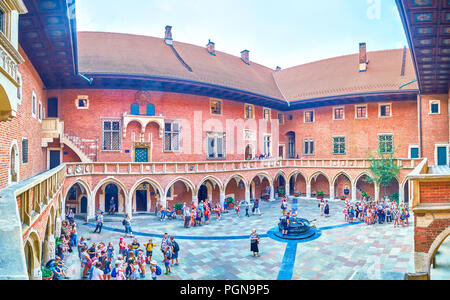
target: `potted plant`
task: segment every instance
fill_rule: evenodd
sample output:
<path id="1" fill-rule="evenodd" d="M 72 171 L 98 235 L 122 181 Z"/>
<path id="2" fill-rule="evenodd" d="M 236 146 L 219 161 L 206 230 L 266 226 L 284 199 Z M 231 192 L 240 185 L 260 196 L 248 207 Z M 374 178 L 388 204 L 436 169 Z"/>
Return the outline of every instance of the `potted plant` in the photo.
<path id="1" fill-rule="evenodd" d="M 324 197 L 324 192 L 322 190 L 318 190 L 316 193 L 316 196 L 318 200 L 322 200 Z"/>
<path id="2" fill-rule="evenodd" d="M 343 201 L 345 201 L 347 198 L 347 196 L 344 195 L 339 198 Z"/>
<path id="3" fill-rule="evenodd" d="M 300 192 L 296 191 L 293 193 L 294 197 L 298 197 L 296 198 L 300 197 Z"/>
<path id="4" fill-rule="evenodd" d="M 233 208 L 234 206 L 234 199 L 232 197 L 228 197 L 225 201 L 227 204 L 228 208 Z"/>
<path id="5" fill-rule="evenodd" d="M 283 189 L 278 189 L 277 191 L 279 196 L 282 197 L 286 196 L 285 195 L 285 190 Z"/>
<path id="6" fill-rule="evenodd" d="M 50 270 L 46 268 L 42 267 L 41 266 L 42 280 L 48 281 L 53 279 L 53 272 Z"/>
<path id="7" fill-rule="evenodd" d="M 369 195 L 367 192 L 362 192 L 361 195 L 365 201 L 366 200 L 369 199 L 370 196 Z"/>
<path id="8" fill-rule="evenodd" d="M 399 193 L 396 192 L 394 193 L 390 196 L 390 200 L 396 201 L 398 205 L 399 203 Z"/>
<path id="9" fill-rule="evenodd" d="M 178 204 L 175 204 L 174 208 L 176 212 L 177 215 L 181 215 L 182 213 L 182 209 L 183 205 L 180 203 L 176 203 Z"/>

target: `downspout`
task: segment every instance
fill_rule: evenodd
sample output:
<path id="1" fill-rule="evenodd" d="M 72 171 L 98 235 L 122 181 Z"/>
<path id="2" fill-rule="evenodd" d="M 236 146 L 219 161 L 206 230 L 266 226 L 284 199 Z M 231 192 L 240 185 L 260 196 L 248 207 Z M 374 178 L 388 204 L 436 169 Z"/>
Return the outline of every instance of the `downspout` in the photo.
<path id="1" fill-rule="evenodd" d="M 417 101 L 418 108 L 417 106 L 418 113 L 418 130 L 419 150 L 419 157 L 422 158 L 423 156 L 423 148 L 422 129 L 422 122 L 421 105 L 422 101 L 421 100 L 421 95 L 420 90 L 418 96 Z M 406 86 L 411 84 L 417 82 L 417 79 L 416 79 L 404 84 L 403 84 L 398 88 L 401 89 Z"/>

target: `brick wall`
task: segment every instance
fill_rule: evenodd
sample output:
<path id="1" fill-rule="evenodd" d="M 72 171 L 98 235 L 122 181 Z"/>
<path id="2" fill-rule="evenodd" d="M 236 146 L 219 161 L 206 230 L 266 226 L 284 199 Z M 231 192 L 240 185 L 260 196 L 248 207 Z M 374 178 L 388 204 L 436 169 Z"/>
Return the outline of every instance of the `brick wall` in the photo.
<path id="1" fill-rule="evenodd" d="M 415 246 L 415 252 L 420 252 L 427 253 L 429 250 L 432 244 L 438 235 L 443 231 L 450 226 L 450 219 L 439 219 L 433 221 L 429 226 L 425 228 L 415 226 L 415 236 L 414 240 Z M 415 219 L 415 224 L 418 216 L 416 214 Z"/>
<path id="2" fill-rule="evenodd" d="M 42 112 L 46 113 L 46 91 L 44 91 L 44 86 L 39 76 L 30 62 L 28 58 L 20 47 L 19 52 L 26 61 L 25 63 L 19 66 L 19 71 L 22 77 L 23 84 L 22 101 L 18 106 L 16 117 L 12 121 L 0 122 L 0 189 L 5 188 L 8 184 L 8 176 L 10 161 L 10 149 L 13 141 L 16 140 L 18 145 L 19 151 L 20 170 L 19 179 L 24 180 L 44 171 L 46 168 L 46 151 L 41 146 L 41 124 L 38 120 L 38 116 L 32 117 L 32 93 L 35 92 L 37 99 L 37 109 L 38 111 L 39 100 L 42 104 Z M 28 163 L 22 164 L 22 138 L 28 138 Z"/>
<path id="3" fill-rule="evenodd" d="M 438 181 L 434 182 L 420 182 L 420 203 L 450 203 L 450 181 Z"/>

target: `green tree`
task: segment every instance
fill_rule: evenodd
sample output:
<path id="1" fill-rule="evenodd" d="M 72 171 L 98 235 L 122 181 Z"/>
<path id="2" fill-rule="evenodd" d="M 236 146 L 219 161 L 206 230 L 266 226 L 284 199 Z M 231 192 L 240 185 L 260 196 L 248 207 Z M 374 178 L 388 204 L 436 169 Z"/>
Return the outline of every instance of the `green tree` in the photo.
<path id="1" fill-rule="evenodd" d="M 386 195 L 386 188 L 390 185 L 392 181 L 398 177 L 401 167 L 397 163 L 395 156 L 396 149 L 388 153 L 381 151 L 381 149 L 378 149 L 377 154 L 373 155 L 369 152 L 367 153 L 370 164 L 369 168 L 371 175 L 367 177 L 366 182 L 378 185 L 380 188 L 384 188 L 384 195 Z"/>

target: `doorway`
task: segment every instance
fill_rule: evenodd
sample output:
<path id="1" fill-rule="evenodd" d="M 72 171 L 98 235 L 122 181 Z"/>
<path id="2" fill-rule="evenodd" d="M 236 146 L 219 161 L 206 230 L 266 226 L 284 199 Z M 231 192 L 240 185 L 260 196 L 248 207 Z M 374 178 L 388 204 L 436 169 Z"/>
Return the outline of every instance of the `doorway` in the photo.
<path id="1" fill-rule="evenodd" d="M 199 202 L 208 199 L 208 190 L 206 186 L 207 185 L 202 185 L 199 190 L 198 194 L 198 198 Z"/>
<path id="2" fill-rule="evenodd" d="M 448 165 L 448 159 L 447 146 L 437 146 L 436 150 L 437 154 L 437 165 L 440 166 L 444 166 Z"/>
<path id="3" fill-rule="evenodd" d="M 50 163 L 49 168 L 50 170 L 59 166 L 61 162 L 61 151 L 59 150 L 50 150 L 49 153 L 49 159 Z"/>
<path id="4" fill-rule="evenodd" d="M 147 191 L 145 190 L 137 190 L 136 193 L 136 211 L 139 212 L 146 212 L 147 210 Z"/>
<path id="5" fill-rule="evenodd" d="M 114 197 L 116 211 L 117 213 L 119 205 L 118 198 L 118 187 L 114 184 L 109 184 L 105 189 L 105 210 L 107 213 L 110 209 L 110 202 L 113 197 Z"/>

